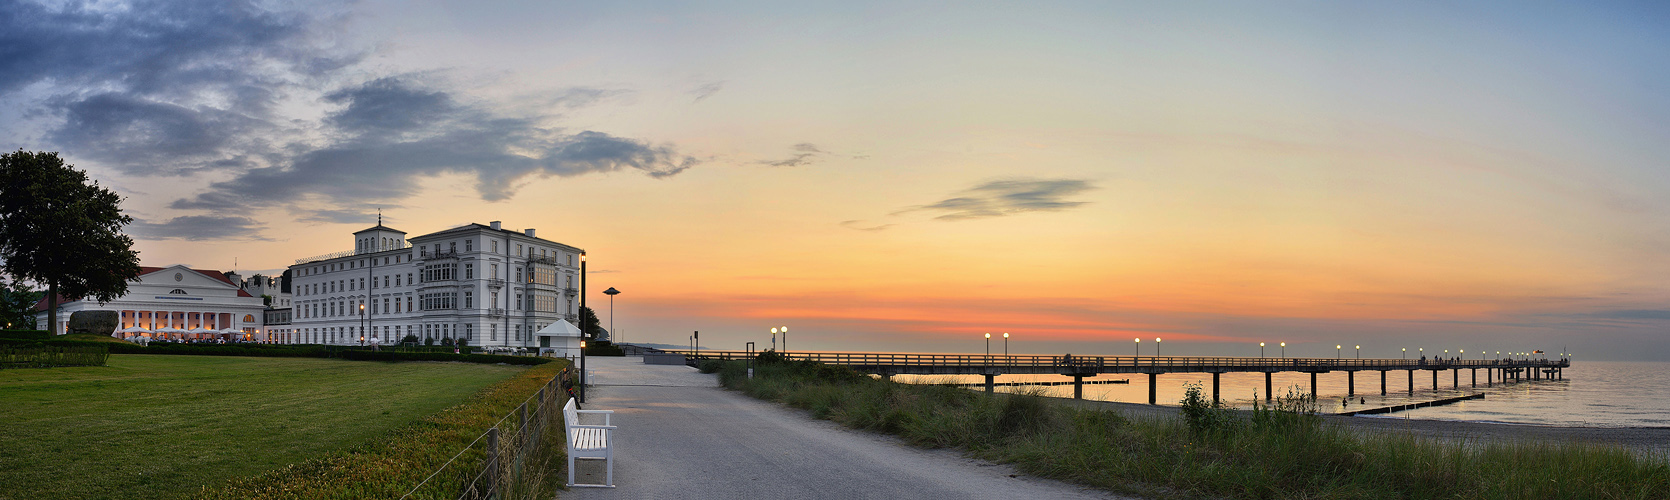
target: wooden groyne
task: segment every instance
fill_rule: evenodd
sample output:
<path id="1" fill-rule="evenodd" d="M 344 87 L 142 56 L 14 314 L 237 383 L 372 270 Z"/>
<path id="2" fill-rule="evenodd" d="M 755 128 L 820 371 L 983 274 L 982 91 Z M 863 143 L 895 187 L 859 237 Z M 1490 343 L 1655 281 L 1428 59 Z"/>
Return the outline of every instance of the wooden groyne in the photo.
<path id="1" fill-rule="evenodd" d="M 1017 382 L 993 383 L 992 386 L 997 387 L 1045 386 L 1055 386 L 1076 385 L 1071 381 L 1057 381 L 1053 382 L 1043 381 L 1035 382 Z M 922 383 L 918 385 L 944 385 L 958 387 L 983 387 L 988 384 L 983 383 Z M 1129 379 L 1115 379 L 1111 380 L 1087 380 L 1082 382 L 1082 384 L 1129 384 Z"/>
<path id="2" fill-rule="evenodd" d="M 1420 402 L 1402 405 L 1397 405 L 1364 410 L 1339 413 L 1336 415 L 1345 416 L 1350 416 L 1362 414 L 1383 414 L 1414 409 L 1423 407 L 1440 406 L 1447 405 L 1462 401 L 1476 399 L 1482 399 L 1486 396 L 1482 393 L 1468 395 L 1425 402 Z"/>

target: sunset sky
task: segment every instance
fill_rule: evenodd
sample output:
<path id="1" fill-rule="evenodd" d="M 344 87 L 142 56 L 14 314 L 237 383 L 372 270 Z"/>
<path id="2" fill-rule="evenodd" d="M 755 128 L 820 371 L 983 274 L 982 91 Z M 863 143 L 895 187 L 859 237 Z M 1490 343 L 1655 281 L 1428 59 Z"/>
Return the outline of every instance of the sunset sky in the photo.
<path id="1" fill-rule="evenodd" d="M 609 324 L 608 287 L 618 287 L 613 320 L 626 341 L 681 344 L 697 329 L 706 348 L 738 349 L 747 341 L 769 344 L 769 327 L 789 325 L 791 349 L 982 353 L 984 333 L 1011 332 L 1013 353 L 1129 354 L 1163 337 L 1162 355 L 1258 355 L 1257 342 L 1289 342 L 1288 355 L 1333 357 L 1336 343 L 1381 358 L 1410 352 L 1570 350 L 1583 359 L 1670 359 L 1670 8 L 1660 3 L 1342 2 L 1276 9 L 1257 3 L 1094 2 L 1078 3 L 737 2 L 718 5 L 528 1 L 510 2 L 50 2 L 0 0 L 0 137 L 6 150 L 54 150 L 123 196 L 143 263 L 276 273 L 298 258 L 352 249 L 350 232 L 374 225 L 379 206 L 388 225 L 416 234 L 493 220 L 589 251 L 591 304 Z"/>

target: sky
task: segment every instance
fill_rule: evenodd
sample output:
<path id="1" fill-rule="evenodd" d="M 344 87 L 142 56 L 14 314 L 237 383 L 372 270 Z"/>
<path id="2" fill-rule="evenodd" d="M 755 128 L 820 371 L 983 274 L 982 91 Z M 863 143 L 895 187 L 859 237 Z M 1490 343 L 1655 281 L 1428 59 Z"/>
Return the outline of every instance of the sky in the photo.
<path id="1" fill-rule="evenodd" d="M 384 222 L 414 235 L 490 220 L 588 251 L 588 302 L 624 341 L 684 345 L 696 330 L 705 349 L 770 345 L 770 327 L 790 326 L 790 350 L 984 353 L 986 333 L 1010 333 L 1010 353 L 1258 356 L 1258 342 L 1287 342 L 1287 356 L 1335 356 L 1396 357 L 1403 353 L 1573 352 L 1578 360 L 1670 360 L 1670 51 L 1670 8 L 1655 2 L 1339 2 L 1262 5 L 1243 2 L 828 2 L 611 3 L 607 2 L 85 2 L 0 0 L 0 148 L 53 151 L 121 195 L 143 264 L 276 273 L 300 258 L 352 249 L 351 232 Z"/>

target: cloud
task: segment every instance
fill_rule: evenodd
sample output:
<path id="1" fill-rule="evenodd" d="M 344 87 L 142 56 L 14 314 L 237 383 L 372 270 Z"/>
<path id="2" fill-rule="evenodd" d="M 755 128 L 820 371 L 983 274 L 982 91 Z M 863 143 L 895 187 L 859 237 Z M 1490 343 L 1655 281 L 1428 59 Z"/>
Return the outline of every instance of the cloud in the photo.
<path id="1" fill-rule="evenodd" d="M 558 122 L 560 111 L 591 105 L 627 90 L 572 87 L 517 99 L 519 107 L 494 107 L 433 78 L 381 74 L 357 65 L 369 51 L 335 44 L 346 16 L 326 4 L 274 10 L 254 1 L 140 1 L 121 5 L 0 0 L 0 96 L 27 95 L 28 112 L 52 123 L 44 138 L 54 146 L 134 175 L 191 175 L 216 180 L 207 189 L 172 202 L 173 209 L 209 210 L 225 224 L 270 207 L 285 207 L 311 221 L 339 221 L 344 215 L 411 196 L 422 178 L 451 174 L 472 176 L 481 199 L 492 201 L 510 198 L 527 179 L 631 171 L 659 178 L 671 177 L 702 162 L 667 145 L 590 130 L 564 130 Z M 182 227 L 199 219 L 182 218 L 145 226 L 149 231 Z M 203 227 L 192 234 L 259 225 Z M 320 103 L 329 107 L 322 116 L 311 114 Z"/>
<path id="2" fill-rule="evenodd" d="M 757 163 L 777 167 L 793 167 L 807 165 L 814 163 L 820 155 L 827 153 L 819 149 L 816 145 L 809 143 L 798 143 L 791 148 L 796 153 L 787 159 L 779 160 L 764 160 Z"/>
<path id="3" fill-rule="evenodd" d="M 930 204 L 906 208 L 892 214 L 897 215 L 921 211 L 941 213 L 934 219 L 950 221 L 1005 216 L 1028 212 L 1046 212 L 1061 211 L 1082 206 L 1088 202 L 1063 200 L 1064 198 L 1095 189 L 1088 181 L 1077 179 L 1027 179 L 1023 178 L 991 181 L 960 192 L 955 196 Z"/>
<path id="4" fill-rule="evenodd" d="M 702 84 L 691 90 L 688 93 L 694 96 L 692 103 L 699 102 L 717 93 L 724 87 L 725 81 L 717 81 Z"/>
<path id="5" fill-rule="evenodd" d="M 143 0 L 123 5 L 73 3 L 51 6 L 18 0 L 0 0 L 0 65 L 0 94 L 9 94 L 40 83 L 46 97 L 30 112 L 63 120 L 44 136 L 55 145 L 134 174 L 185 174 L 201 170 L 248 168 L 275 151 L 262 139 L 284 133 L 287 127 L 273 112 L 284 93 L 298 82 L 323 77 L 359 60 L 361 53 L 339 50 L 330 45 L 333 18 L 328 15 L 267 10 L 247 1 L 164 2 Z"/>
<path id="6" fill-rule="evenodd" d="M 872 232 L 886 230 L 896 224 L 885 224 L 877 225 L 861 220 L 847 220 L 840 223 L 841 226 L 851 229 Z"/>
<path id="7" fill-rule="evenodd" d="M 161 223 L 155 223 L 138 219 L 128 227 L 134 235 L 146 239 L 156 240 L 177 239 L 194 241 L 238 239 L 267 240 L 258 235 L 264 226 L 252 218 L 235 216 L 180 216 Z"/>

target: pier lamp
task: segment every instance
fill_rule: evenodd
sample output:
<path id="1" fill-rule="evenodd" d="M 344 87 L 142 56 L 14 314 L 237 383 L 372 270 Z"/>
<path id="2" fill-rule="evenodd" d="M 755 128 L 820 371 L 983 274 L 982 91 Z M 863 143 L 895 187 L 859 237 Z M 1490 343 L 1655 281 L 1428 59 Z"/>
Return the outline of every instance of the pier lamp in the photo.
<path id="1" fill-rule="evenodd" d="M 1135 340 L 1136 350 L 1136 355 L 1140 357 L 1140 338 L 1136 338 Z"/>
<path id="2" fill-rule="evenodd" d="M 1407 359 L 1407 348 L 1401 348 L 1402 355 L 1401 353 L 1401 355 L 1403 359 Z"/>
<path id="3" fill-rule="evenodd" d="M 1007 359 L 1009 353 L 1008 346 L 1008 342 L 1010 335 L 1008 332 L 1003 333 L 1004 343 L 1004 353 Z"/>
<path id="4" fill-rule="evenodd" d="M 770 329 L 772 336 L 772 350 L 776 350 L 777 345 L 776 338 L 777 332 L 777 328 L 774 327 Z"/>
<path id="5" fill-rule="evenodd" d="M 1340 359 L 1342 356 L 1342 345 L 1338 344 L 1336 346 L 1336 359 Z"/>
<path id="6" fill-rule="evenodd" d="M 985 333 L 984 335 L 986 342 L 986 356 L 989 364 L 990 350 L 990 345 L 991 333 Z"/>
<path id="7" fill-rule="evenodd" d="M 1160 356 L 1160 343 L 1162 339 L 1157 337 L 1155 340 L 1156 352 L 1156 357 Z"/>
<path id="8" fill-rule="evenodd" d="M 366 332 L 365 324 L 366 320 L 365 309 L 365 303 L 359 304 L 359 309 L 362 322 L 362 326 L 360 330 L 361 345 L 364 346 L 364 335 Z"/>
<path id="9" fill-rule="evenodd" d="M 1263 342 L 1260 342 L 1259 347 L 1260 345 L 1260 355 L 1261 359 L 1265 357 L 1265 345 L 1267 345 Z"/>
<path id="10" fill-rule="evenodd" d="M 1286 343 L 1281 341 L 1280 346 L 1282 349 L 1282 358 L 1285 358 L 1285 349 Z"/>
<path id="11" fill-rule="evenodd" d="M 1360 355 L 1360 351 L 1361 347 L 1360 345 L 1356 345 L 1355 347 L 1356 351 L 1356 358 L 1361 360 Z"/>
<path id="12" fill-rule="evenodd" d="M 1418 348 L 1418 352 L 1423 359 L 1424 357 L 1424 348 Z"/>
<path id="13" fill-rule="evenodd" d="M 786 326 L 782 326 L 778 328 L 782 334 L 783 338 L 783 349 L 786 354 L 787 351 L 787 332 L 788 330 Z"/>

